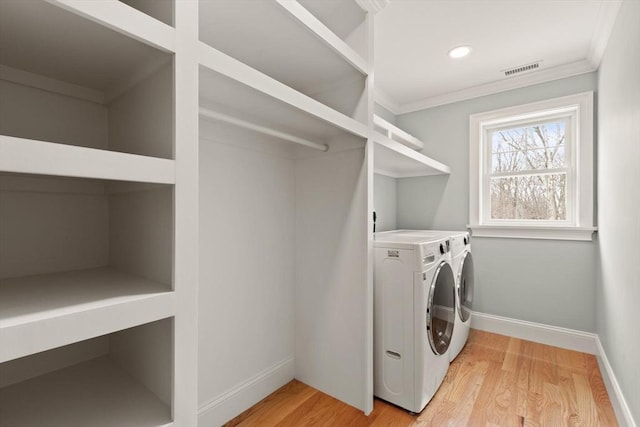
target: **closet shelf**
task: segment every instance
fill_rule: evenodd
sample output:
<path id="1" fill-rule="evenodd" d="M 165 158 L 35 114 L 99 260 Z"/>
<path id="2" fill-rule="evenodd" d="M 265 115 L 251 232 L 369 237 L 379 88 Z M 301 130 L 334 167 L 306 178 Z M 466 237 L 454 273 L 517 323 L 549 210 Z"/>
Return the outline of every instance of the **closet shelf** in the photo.
<path id="1" fill-rule="evenodd" d="M 170 408 L 157 398 L 154 394 L 115 364 L 107 357 L 101 357 L 0 389 L 0 426 L 33 426 L 42 425 L 94 427 L 131 426 L 165 427 L 173 425 Z"/>
<path id="2" fill-rule="evenodd" d="M 379 174 L 397 178 L 449 174 L 450 170 L 449 166 L 443 164 L 409 148 L 375 131 L 371 133 L 375 144 L 376 142 L 374 157 L 374 171 Z"/>
<path id="3" fill-rule="evenodd" d="M 366 125 L 329 107 L 225 54 L 201 42 L 199 55 L 201 67 L 200 90 L 201 105 L 214 104 L 226 111 L 235 111 L 234 116 L 240 114 L 262 119 L 261 125 L 284 130 L 311 139 L 320 140 L 346 132 L 366 139 L 369 131 Z"/>
<path id="4" fill-rule="evenodd" d="M 2 78 L 16 83 L 87 100 L 100 105 L 110 102 L 171 61 L 174 50 L 175 29 L 119 1 L 113 0 L 91 1 L 51 0 L 49 1 L 9 1 L 0 3 L 0 52 Z M 14 106 L 20 111 L 21 103 Z"/>
<path id="5" fill-rule="evenodd" d="M 168 286 L 106 267 L 0 280 L 0 343 L 0 363 L 20 357 L 168 317 L 173 315 L 174 296 Z"/>
<path id="6" fill-rule="evenodd" d="M 275 0 L 280 6 L 308 30 L 355 68 L 364 75 L 369 75 L 369 64 L 353 49 L 343 40 L 332 31 L 306 8 L 296 0 Z"/>
<path id="7" fill-rule="evenodd" d="M 373 119 L 374 129 L 379 131 L 390 139 L 399 142 L 416 150 L 422 150 L 424 146 L 424 142 L 406 132 L 380 117 L 374 114 Z"/>
<path id="8" fill-rule="evenodd" d="M 69 145 L 46 142 L 0 135 L 0 172 L 5 172 L 102 179 L 142 182 L 164 184 L 175 184 L 175 161 L 171 160 Z"/>
<path id="9" fill-rule="evenodd" d="M 297 1 L 283 0 L 251 2 L 250 6 L 245 2 L 239 2 L 235 0 L 199 1 L 199 35 L 202 42 L 303 93 L 313 92 L 320 88 L 360 77 L 362 81 L 367 75 L 371 66 L 355 50 L 333 32 Z"/>
<path id="10" fill-rule="evenodd" d="M 302 6 L 331 30 L 336 35 L 347 43 L 354 38 L 364 34 L 358 34 L 359 30 L 366 31 L 366 24 L 364 25 L 369 10 L 367 6 L 368 1 L 362 2 L 365 7 L 361 6 L 359 0 L 297 0 Z"/>
<path id="11" fill-rule="evenodd" d="M 174 28 L 151 17 L 117 0 L 85 1 L 63 0 L 47 0 L 47 2 L 114 30 L 144 43 L 168 52 L 175 52 L 175 32 Z"/>

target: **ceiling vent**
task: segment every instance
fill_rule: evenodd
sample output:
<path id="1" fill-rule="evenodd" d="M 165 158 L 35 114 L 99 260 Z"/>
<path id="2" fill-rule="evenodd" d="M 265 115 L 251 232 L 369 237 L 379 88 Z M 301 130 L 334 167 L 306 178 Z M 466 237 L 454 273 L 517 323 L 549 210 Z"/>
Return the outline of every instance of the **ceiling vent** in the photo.
<path id="1" fill-rule="evenodd" d="M 537 61 L 537 62 L 508 69 L 504 70 L 503 69 L 504 75 L 508 77 L 517 74 L 525 72 L 532 71 L 539 68 L 542 61 Z"/>

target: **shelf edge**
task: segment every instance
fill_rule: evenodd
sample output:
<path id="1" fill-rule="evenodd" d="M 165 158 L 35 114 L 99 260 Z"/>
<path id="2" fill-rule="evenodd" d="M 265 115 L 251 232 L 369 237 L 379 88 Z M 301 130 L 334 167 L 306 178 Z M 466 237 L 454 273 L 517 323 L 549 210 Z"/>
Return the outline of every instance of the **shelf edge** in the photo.
<path id="1" fill-rule="evenodd" d="M 54 316 L 0 328 L 0 363 L 92 338 L 174 316 L 174 292 L 168 291 L 153 294 L 101 307 Z"/>
<path id="2" fill-rule="evenodd" d="M 0 135 L 0 172 L 7 172 L 85 178 L 131 181 L 164 184 L 175 184 L 175 161 L 171 160 L 83 147 L 41 141 L 15 137 Z"/>
<path id="3" fill-rule="evenodd" d="M 369 133 L 366 125 L 337 111 L 278 81 L 227 55 L 200 41 L 199 46 L 199 61 L 200 65 L 212 71 L 223 75 L 230 79 L 245 85 L 255 90 L 318 118 L 356 136 L 367 138 Z"/>
<path id="4" fill-rule="evenodd" d="M 424 173 L 419 173 L 413 172 L 408 175 L 400 174 L 393 174 L 388 170 L 383 167 L 376 166 L 375 169 L 382 171 L 386 171 L 388 176 L 392 176 L 398 178 L 403 177 L 424 176 L 442 174 L 450 174 L 451 170 L 450 167 L 427 156 L 413 150 L 395 141 L 394 141 L 379 133 L 374 131 L 372 134 L 372 139 L 375 143 L 380 145 L 419 164 L 424 168 Z"/>
<path id="5" fill-rule="evenodd" d="M 167 52 L 175 53 L 175 29 L 164 23 L 119 1 L 88 1 L 66 0 L 44 0 L 55 6 L 60 7 L 68 11 L 144 43 Z"/>

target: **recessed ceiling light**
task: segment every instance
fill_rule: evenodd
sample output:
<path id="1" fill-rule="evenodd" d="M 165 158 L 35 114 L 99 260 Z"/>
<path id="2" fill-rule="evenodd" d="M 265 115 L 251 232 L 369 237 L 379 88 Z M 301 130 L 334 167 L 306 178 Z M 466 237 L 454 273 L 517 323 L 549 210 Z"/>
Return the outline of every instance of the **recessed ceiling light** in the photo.
<path id="1" fill-rule="evenodd" d="M 471 51 L 472 50 L 470 46 L 462 45 L 463 46 L 458 46 L 451 49 L 448 53 L 449 57 L 457 59 L 460 58 L 467 56 Z"/>

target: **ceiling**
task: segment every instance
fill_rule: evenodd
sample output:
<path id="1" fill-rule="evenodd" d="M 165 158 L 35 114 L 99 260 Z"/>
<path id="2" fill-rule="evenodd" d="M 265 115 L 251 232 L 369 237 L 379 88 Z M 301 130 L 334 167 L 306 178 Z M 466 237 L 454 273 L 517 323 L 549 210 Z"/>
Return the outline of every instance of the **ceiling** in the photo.
<path id="1" fill-rule="evenodd" d="M 610 0 L 393 0 L 376 15 L 375 30 L 376 101 L 397 114 L 479 96 L 595 70 L 598 66 L 620 3 Z M 448 57 L 447 52 L 457 45 L 470 45 L 473 50 L 469 56 L 456 60 Z M 532 63 L 541 61 L 539 69 L 505 77 L 504 70 Z"/>

